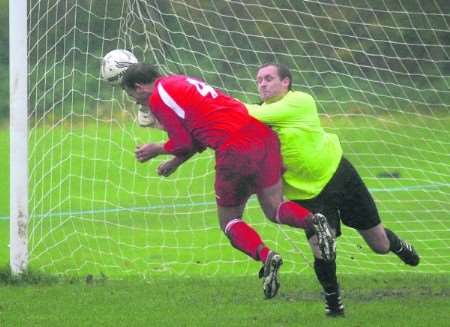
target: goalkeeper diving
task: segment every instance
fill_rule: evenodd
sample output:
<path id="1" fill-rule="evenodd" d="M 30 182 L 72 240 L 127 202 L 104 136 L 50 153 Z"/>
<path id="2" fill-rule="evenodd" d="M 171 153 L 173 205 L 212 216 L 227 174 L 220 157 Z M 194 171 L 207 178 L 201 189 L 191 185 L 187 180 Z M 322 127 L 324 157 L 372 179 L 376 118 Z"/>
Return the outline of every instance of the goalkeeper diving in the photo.
<path id="1" fill-rule="evenodd" d="M 304 92 L 292 90 L 292 74 L 286 65 L 270 63 L 260 66 L 255 77 L 262 105 L 247 105 L 250 114 L 259 120 L 269 125 L 279 136 L 284 164 L 287 169 L 283 176 L 284 192 L 287 198 L 314 212 L 320 212 L 325 215 L 332 229 L 333 234 L 339 237 L 341 233 L 340 223 L 355 229 L 375 253 L 382 254 L 393 253 L 409 266 L 417 266 L 420 260 L 419 255 L 409 243 L 401 239 L 391 230 L 383 226 L 375 202 L 362 179 L 349 160 L 345 158 L 337 135 L 325 132 L 321 125 L 315 102 L 312 96 Z M 314 269 L 318 280 L 323 287 L 326 303 L 325 309 L 327 315 L 334 316 L 344 314 L 344 308 L 336 275 L 336 260 L 323 260 L 316 235 L 306 230 L 305 232 L 314 254 Z"/>

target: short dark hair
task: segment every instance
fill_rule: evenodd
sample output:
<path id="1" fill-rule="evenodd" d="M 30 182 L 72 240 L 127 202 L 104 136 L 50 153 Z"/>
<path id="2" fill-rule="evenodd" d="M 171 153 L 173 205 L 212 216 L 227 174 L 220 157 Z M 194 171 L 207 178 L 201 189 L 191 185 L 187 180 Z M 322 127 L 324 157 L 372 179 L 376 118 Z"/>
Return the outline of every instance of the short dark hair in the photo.
<path id="1" fill-rule="evenodd" d="M 129 66 L 125 72 L 122 78 L 121 87 L 126 88 L 135 89 L 137 83 L 146 84 L 152 83 L 155 80 L 161 76 L 155 66 L 149 64 L 141 63 L 136 63 Z"/>
<path id="2" fill-rule="evenodd" d="M 277 68 L 277 72 L 280 79 L 281 80 L 286 79 L 284 78 L 289 78 L 289 81 L 288 90 L 291 90 L 292 88 L 292 83 L 293 81 L 291 72 L 287 65 L 281 64 L 271 63 L 267 63 L 262 65 L 258 68 L 258 71 L 263 68 L 270 66 L 273 66 Z"/>

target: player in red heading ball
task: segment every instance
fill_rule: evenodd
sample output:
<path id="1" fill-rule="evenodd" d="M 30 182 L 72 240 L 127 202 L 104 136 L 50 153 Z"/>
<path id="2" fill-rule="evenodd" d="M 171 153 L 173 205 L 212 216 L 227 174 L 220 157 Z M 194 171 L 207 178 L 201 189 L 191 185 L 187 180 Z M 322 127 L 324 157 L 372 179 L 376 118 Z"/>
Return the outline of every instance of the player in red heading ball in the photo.
<path id="1" fill-rule="evenodd" d="M 266 217 L 275 223 L 310 230 L 317 234 L 323 258 L 327 260 L 335 260 L 335 241 L 324 215 L 314 214 L 292 201 L 285 201 L 283 197 L 281 177 L 282 173 L 282 162 L 278 139 L 272 130 L 249 115 L 244 105 L 235 99 L 211 87 L 201 80 L 182 75 L 161 76 L 153 66 L 147 64 L 139 63 L 130 66 L 123 76 L 122 87 L 140 106 L 147 106 L 169 136 L 169 140 L 163 144 L 147 144 L 137 147 L 135 154 L 138 161 L 145 162 L 161 154 L 174 155 L 172 159 L 159 166 L 158 171 L 160 175 L 167 176 L 174 172 L 176 168 L 196 153 L 208 147 L 215 151 L 215 190 L 220 226 L 234 247 L 263 263 L 260 273 L 263 283 L 264 294 L 268 298 L 275 296 L 279 288 L 278 270 L 282 264 L 281 256 L 267 247 L 257 232 L 242 219 L 246 203 L 251 194 L 256 194 Z"/>

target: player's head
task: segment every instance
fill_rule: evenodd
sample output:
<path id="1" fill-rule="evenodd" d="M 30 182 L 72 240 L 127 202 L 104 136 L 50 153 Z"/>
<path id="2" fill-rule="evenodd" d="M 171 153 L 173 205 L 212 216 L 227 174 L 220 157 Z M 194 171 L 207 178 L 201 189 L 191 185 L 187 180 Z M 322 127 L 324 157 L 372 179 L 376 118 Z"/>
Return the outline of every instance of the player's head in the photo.
<path id="1" fill-rule="evenodd" d="M 267 63 L 259 67 L 256 78 L 257 84 L 258 89 L 260 97 L 263 102 L 273 102 L 278 100 L 284 96 L 292 87 L 292 75 L 288 67 L 282 64 Z"/>
<path id="2" fill-rule="evenodd" d="M 121 84 L 123 89 L 128 93 L 128 95 L 135 99 L 136 103 L 142 105 L 146 106 L 148 98 L 151 94 L 153 90 L 153 82 L 161 76 L 155 67 L 151 65 L 143 63 L 137 63 L 129 66 L 123 76 Z"/>

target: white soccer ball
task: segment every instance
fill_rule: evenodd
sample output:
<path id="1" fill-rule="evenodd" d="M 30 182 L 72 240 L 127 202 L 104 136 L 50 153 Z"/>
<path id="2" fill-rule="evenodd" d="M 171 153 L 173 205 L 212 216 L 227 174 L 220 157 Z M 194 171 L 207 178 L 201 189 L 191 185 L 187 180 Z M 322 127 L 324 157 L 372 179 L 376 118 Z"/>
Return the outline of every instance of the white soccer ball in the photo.
<path id="1" fill-rule="evenodd" d="M 138 62 L 138 61 L 134 54 L 127 50 L 121 49 L 116 49 L 111 51 L 104 56 L 102 60 L 101 67 L 101 75 L 102 79 L 113 85 L 117 85 L 121 83 L 122 77 L 125 72 L 130 65 Z"/>

